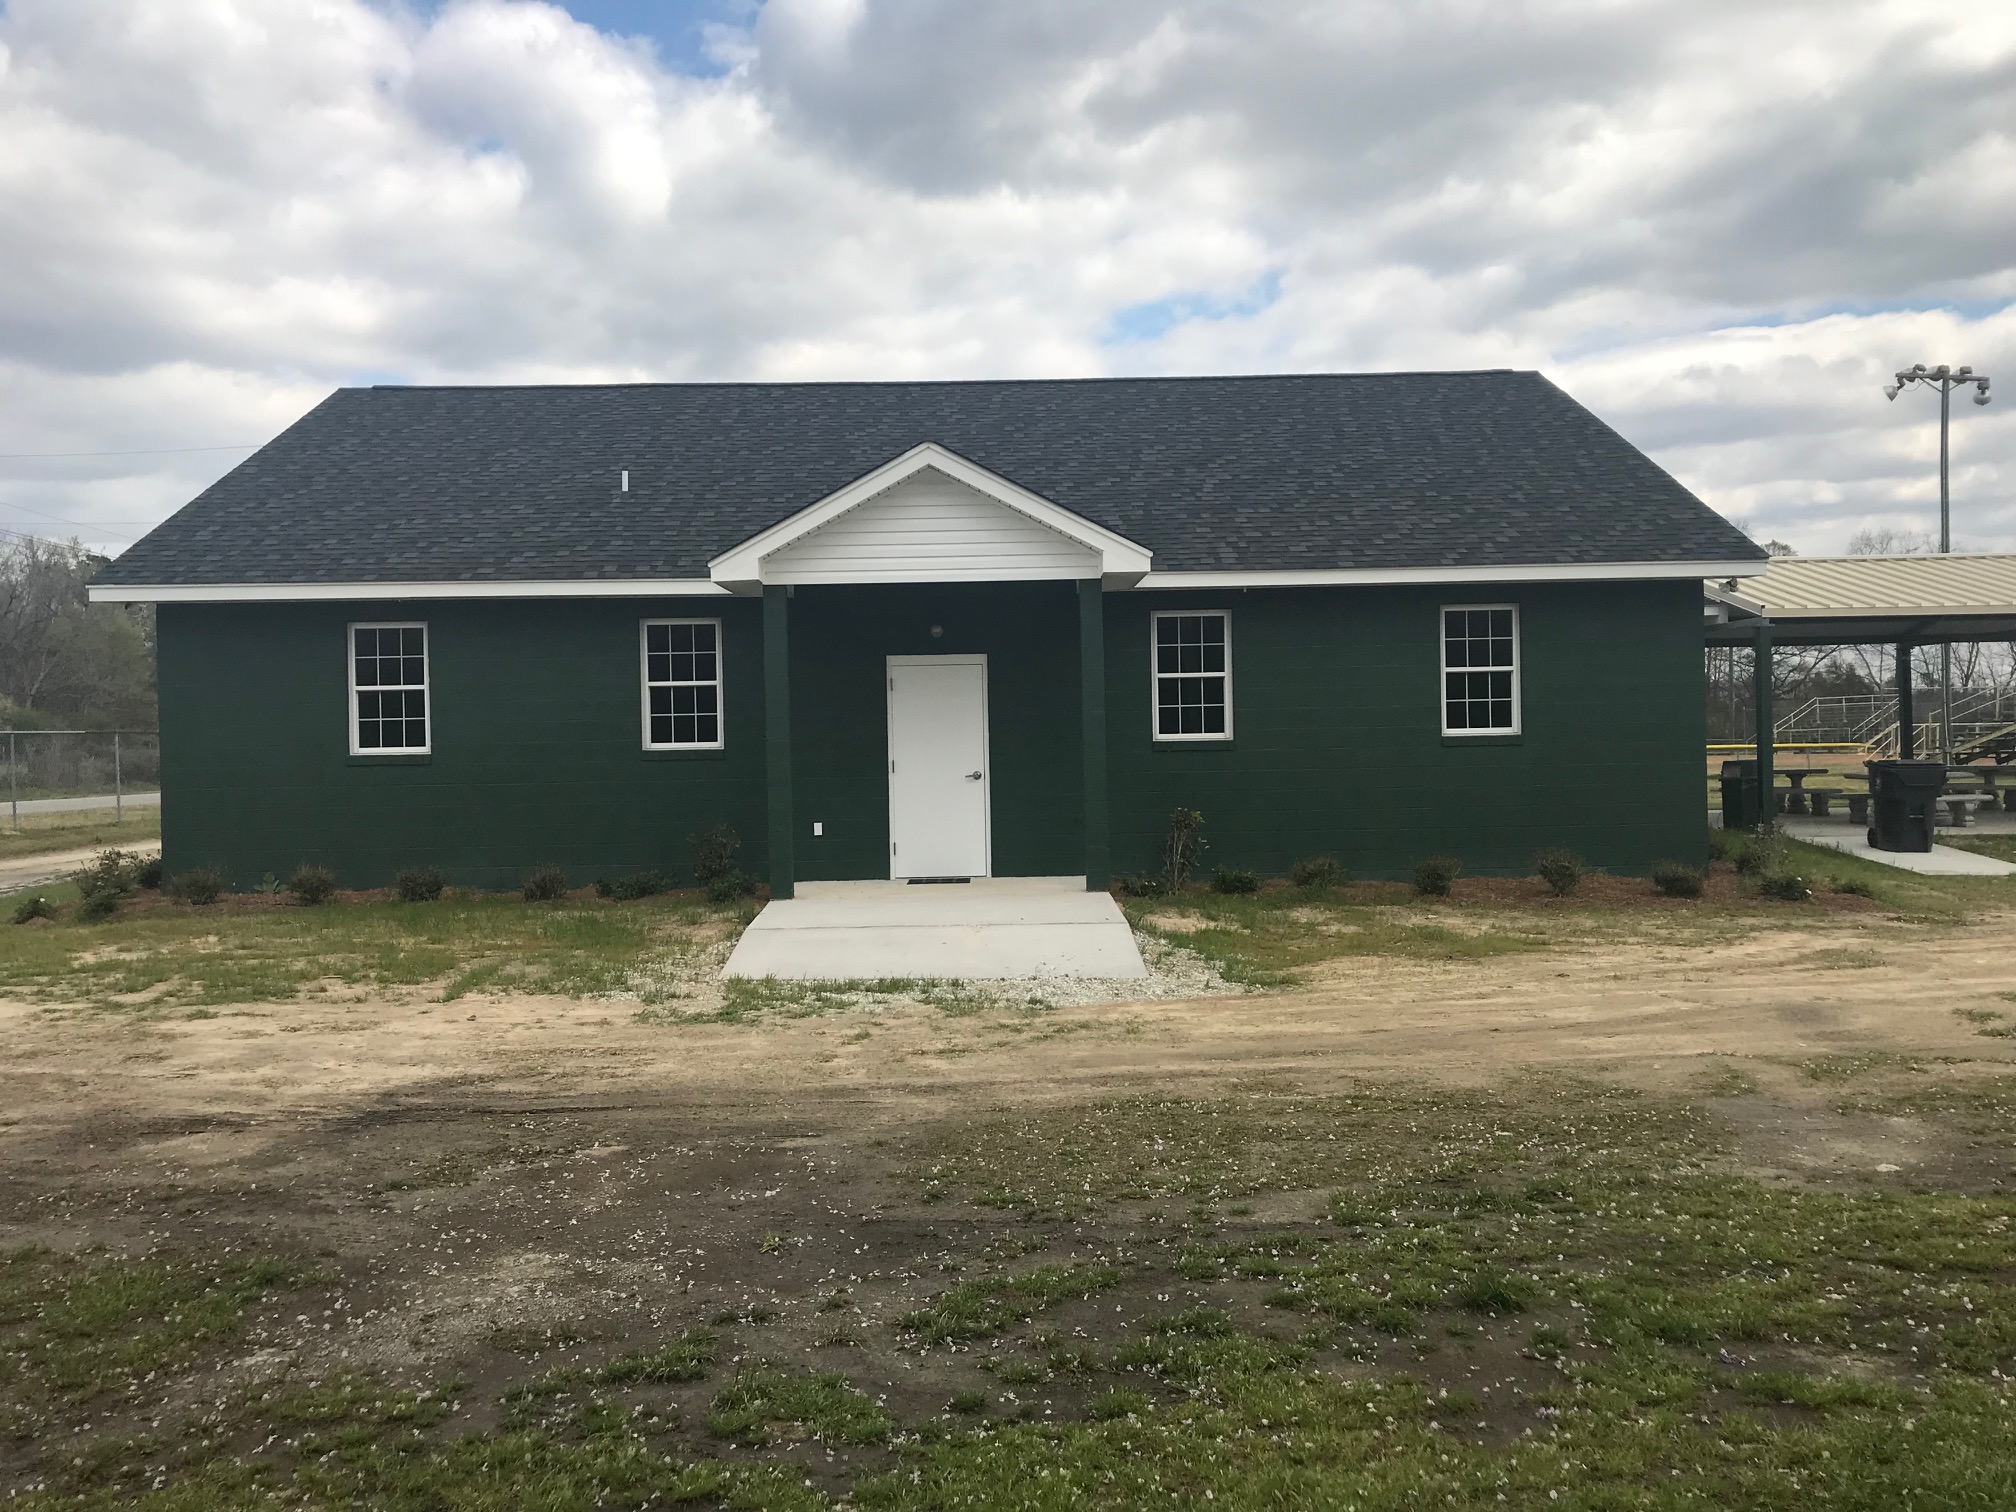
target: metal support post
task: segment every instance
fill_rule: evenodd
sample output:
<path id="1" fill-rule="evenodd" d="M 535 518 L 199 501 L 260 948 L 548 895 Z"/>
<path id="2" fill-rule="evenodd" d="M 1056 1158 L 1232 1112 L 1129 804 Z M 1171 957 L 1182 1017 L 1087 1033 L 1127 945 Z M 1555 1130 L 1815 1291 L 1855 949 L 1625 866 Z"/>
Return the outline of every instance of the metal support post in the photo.
<path id="1" fill-rule="evenodd" d="M 1759 789 L 1759 825 L 1764 828 L 1775 821 L 1774 723 L 1772 688 L 1772 639 L 1769 623 L 1759 624 L 1754 633 L 1753 693 L 1756 736 L 1755 744 Z"/>
<path id="2" fill-rule="evenodd" d="M 113 748 L 115 775 L 115 824 L 123 823 L 123 786 L 121 760 L 120 735 L 119 731 L 113 731 Z"/>
<path id="3" fill-rule="evenodd" d="M 1895 649 L 1898 717 L 1898 758 L 1904 760 L 1915 759 L 1916 718 L 1913 688 L 1912 646 L 1901 642 Z"/>
<path id="4" fill-rule="evenodd" d="M 9 748 L 8 764 L 10 783 L 10 806 L 12 829 L 19 831 L 18 786 L 18 771 L 16 757 L 16 735 L 11 730 L 8 734 Z"/>

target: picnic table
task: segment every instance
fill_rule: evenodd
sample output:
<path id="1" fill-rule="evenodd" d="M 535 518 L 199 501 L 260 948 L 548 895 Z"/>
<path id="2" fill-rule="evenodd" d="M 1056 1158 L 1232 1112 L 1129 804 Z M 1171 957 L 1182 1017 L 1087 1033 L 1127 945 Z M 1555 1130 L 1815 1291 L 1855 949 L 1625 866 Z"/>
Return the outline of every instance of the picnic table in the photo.
<path id="1" fill-rule="evenodd" d="M 1982 807 L 1992 812 L 1999 806 L 2008 812 L 2016 812 L 2016 786 L 1998 786 L 1999 778 L 2016 777 L 2016 771 L 1995 766 L 1949 765 L 1946 794 L 1953 796 L 1979 796 Z M 1977 778 L 1980 784 L 1978 788 L 1955 785 L 1954 778 Z"/>
<path id="2" fill-rule="evenodd" d="M 1809 813 L 1808 796 L 1803 785 L 1810 777 L 1827 775 L 1829 769 L 1813 767 L 1782 769 L 1778 775 L 1784 777 L 1790 785 L 1789 791 L 1779 794 L 1784 800 L 1784 811 L 1791 814 L 1802 815 Z"/>

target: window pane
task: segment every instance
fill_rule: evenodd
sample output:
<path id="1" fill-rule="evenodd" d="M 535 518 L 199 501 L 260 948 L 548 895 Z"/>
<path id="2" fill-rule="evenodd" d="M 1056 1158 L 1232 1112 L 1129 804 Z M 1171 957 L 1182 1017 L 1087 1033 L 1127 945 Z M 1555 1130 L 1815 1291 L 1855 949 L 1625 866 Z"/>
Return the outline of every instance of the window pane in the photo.
<path id="1" fill-rule="evenodd" d="M 655 623 L 645 627 L 645 662 L 647 742 L 654 745 L 715 745 L 720 743 L 720 631 L 715 623 Z"/>

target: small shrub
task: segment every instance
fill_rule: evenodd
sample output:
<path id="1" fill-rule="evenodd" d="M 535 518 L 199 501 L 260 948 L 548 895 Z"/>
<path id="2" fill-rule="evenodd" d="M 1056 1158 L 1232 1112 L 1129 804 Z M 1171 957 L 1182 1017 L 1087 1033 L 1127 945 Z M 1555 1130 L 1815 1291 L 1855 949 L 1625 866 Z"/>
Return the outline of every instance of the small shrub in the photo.
<path id="1" fill-rule="evenodd" d="M 1260 886 L 1260 879 L 1257 873 L 1249 869 L 1239 868 L 1220 868 L 1213 874 L 1212 887 L 1215 892 L 1235 895 L 1256 893 Z"/>
<path id="2" fill-rule="evenodd" d="M 617 901 L 633 901 L 659 894 L 667 890 L 667 881 L 654 872 L 646 871 L 619 877 L 611 881 L 598 881 L 595 885 L 598 896 Z"/>
<path id="3" fill-rule="evenodd" d="M 1204 822 L 1203 816 L 1198 811 L 1185 807 L 1179 807 L 1172 811 L 1165 836 L 1163 876 L 1171 892 L 1180 892 L 1187 883 L 1206 846 L 1199 833 Z"/>
<path id="4" fill-rule="evenodd" d="M 1804 877 L 1785 871 L 1772 871 L 1757 878 L 1756 889 L 1761 896 L 1780 901 L 1796 902 L 1808 900 L 1812 895 L 1812 889 Z"/>
<path id="5" fill-rule="evenodd" d="M 141 860 L 136 855 L 120 850 L 108 849 L 95 856 L 90 864 L 73 875 L 72 880 L 82 897 L 88 898 L 101 893 L 107 893 L 116 898 L 133 889 L 136 883 Z"/>
<path id="6" fill-rule="evenodd" d="M 296 868 L 287 881 L 286 888 L 301 904 L 313 906 L 329 901 L 335 891 L 334 875 L 324 866 L 305 863 Z"/>
<path id="7" fill-rule="evenodd" d="M 115 913 L 122 896 L 121 892 L 102 890 L 82 896 L 78 909 L 78 918 L 83 921 L 98 922 L 109 918 Z"/>
<path id="8" fill-rule="evenodd" d="M 55 917 L 56 909 L 46 899 L 39 895 L 21 898 L 13 911 L 12 920 L 15 924 L 25 924 L 37 919 L 50 919 Z"/>
<path id="9" fill-rule="evenodd" d="M 1123 892 L 1130 897 L 1149 898 L 1162 896 L 1168 891 L 1165 879 L 1158 874 L 1134 874 L 1121 877 L 1118 882 Z"/>
<path id="10" fill-rule="evenodd" d="M 1346 879 L 1343 869 L 1333 857 L 1326 855 L 1319 855 L 1296 862 L 1290 872 L 1291 881 L 1297 888 L 1313 888 L 1337 885 Z"/>
<path id="11" fill-rule="evenodd" d="M 1720 827 L 1712 827 L 1708 832 L 1708 848 L 1711 861 L 1730 862 L 1741 851 L 1742 837 L 1738 832 Z"/>
<path id="12" fill-rule="evenodd" d="M 163 869 L 161 859 L 158 854 L 141 859 L 135 871 L 135 885 L 142 889 L 156 891 L 161 889 L 163 881 Z"/>
<path id="13" fill-rule="evenodd" d="M 754 881 L 738 869 L 732 868 L 727 872 L 709 879 L 705 886 L 705 896 L 709 902 L 718 905 L 726 905 L 754 892 Z"/>
<path id="14" fill-rule="evenodd" d="M 1736 851 L 1734 865 L 1739 874 L 1749 877 L 1759 877 L 1784 870 L 1785 845 L 1782 833 L 1774 826 L 1761 827 L 1755 835 L 1744 838 Z"/>
<path id="15" fill-rule="evenodd" d="M 1699 897 L 1703 891 L 1704 879 L 1700 871 L 1683 863 L 1668 860 L 1657 863 L 1652 870 L 1651 879 L 1656 890 L 1664 896 L 1682 898 Z"/>
<path id="16" fill-rule="evenodd" d="M 1564 897 L 1574 893 L 1587 871 L 1586 863 L 1577 853 L 1563 849 L 1552 849 L 1537 853 L 1534 863 L 1534 871 L 1546 885 L 1553 896 Z"/>
<path id="17" fill-rule="evenodd" d="M 167 882 L 164 889 L 170 896 L 196 906 L 207 906 L 217 901 L 226 890 L 226 881 L 216 868 L 207 866 L 192 869 L 179 874 Z"/>
<path id="18" fill-rule="evenodd" d="M 401 870 L 395 877 L 394 886 L 397 897 L 402 901 L 411 903 L 433 901 L 441 896 L 445 888 L 445 877 L 439 869 L 431 865 Z"/>
<path id="19" fill-rule="evenodd" d="M 1874 888 L 1868 881 L 1858 878 L 1836 878 L 1832 884 L 1832 889 L 1835 893 L 1849 895 L 1873 900 L 1876 896 Z"/>
<path id="20" fill-rule="evenodd" d="M 564 896 L 569 889 L 569 879 L 563 867 L 550 863 L 536 866 L 525 877 L 521 886 L 521 894 L 525 901 L 532 902 L 554 901 Z"/>
<path id="21" fill-rule="evenodd" d="M 1448 856 L 1431 856 L 1419 862 L 1415 868 L 1413 881 L 1416 892 L 1425 896 L 1447 896 L 1461 869 L 1461 863 L 1457 858 Z"/>
<path id="22" fill-rule="evenodd" d="M 738 872 L 736 856 L 741 846 L 739 835 L 730 825 L 722 821 L 691 840 L 693 851 L 693 873 L 697 881 L 704 885 Z"/>

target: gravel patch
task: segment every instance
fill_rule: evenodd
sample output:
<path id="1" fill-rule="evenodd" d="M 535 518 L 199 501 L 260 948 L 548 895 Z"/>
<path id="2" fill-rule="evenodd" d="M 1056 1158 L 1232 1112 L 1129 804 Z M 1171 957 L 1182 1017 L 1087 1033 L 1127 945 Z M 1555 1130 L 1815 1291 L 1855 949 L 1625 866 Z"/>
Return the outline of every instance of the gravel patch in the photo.
<path id="1" fill-rule="evenodd" d="M 760 979 L 725 982 L 720 974 L 734 946 L 732 938 L 662 957 L 632 971 L 623 990 L 609 995 L 614 1000 L 640 1003 L 639 1020 L 658 1023 L 750 1017 L 773 1013 L 785 1016 L 852 1011 L 878 1012 L 923 1006 L 955 1014 L 1039 1010 L 1105 1003 L 1241 995 L 1249 989 L 1226 979 L 1216 965 L 1198 953 L 1160 937 L 1136 930 L 1134 936 L 1150 975 L 1145 978 L 1042 978 L 804 982 Z"/>

